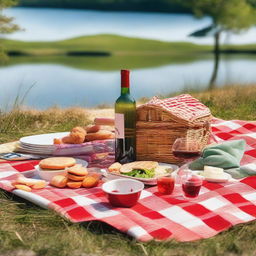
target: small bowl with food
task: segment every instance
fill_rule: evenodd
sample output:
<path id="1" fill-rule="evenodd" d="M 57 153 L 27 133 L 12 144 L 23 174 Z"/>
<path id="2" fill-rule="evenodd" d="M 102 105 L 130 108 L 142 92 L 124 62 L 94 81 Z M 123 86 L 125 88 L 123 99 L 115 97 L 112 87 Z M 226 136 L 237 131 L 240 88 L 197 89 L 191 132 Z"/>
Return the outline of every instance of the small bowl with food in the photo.
<path id="1" fill-rule="evenodd" d="M 110 180 L 102 185 L 102 189 L 106 194 L 109 201 L 111 205 L 118 207 L 131 207 L 135 205 L 139 199 L 141 192 L 144 188 L 144 184 L 141 182 L 137 180 L 127 179 L 124 178 L 120 179 Z"/>

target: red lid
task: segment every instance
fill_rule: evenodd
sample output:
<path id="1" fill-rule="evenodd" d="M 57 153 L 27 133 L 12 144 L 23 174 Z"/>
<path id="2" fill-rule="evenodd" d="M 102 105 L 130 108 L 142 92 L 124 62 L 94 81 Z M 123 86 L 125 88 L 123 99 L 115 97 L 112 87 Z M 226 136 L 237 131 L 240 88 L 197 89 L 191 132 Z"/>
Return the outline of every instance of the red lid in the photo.
<path id="1" fill-rule="evenodd" d="M 129 88 L 130 84 L 129 76 L 130 72 L 129 70 L 121 70 L 121 87 L 124 87 Z"/>

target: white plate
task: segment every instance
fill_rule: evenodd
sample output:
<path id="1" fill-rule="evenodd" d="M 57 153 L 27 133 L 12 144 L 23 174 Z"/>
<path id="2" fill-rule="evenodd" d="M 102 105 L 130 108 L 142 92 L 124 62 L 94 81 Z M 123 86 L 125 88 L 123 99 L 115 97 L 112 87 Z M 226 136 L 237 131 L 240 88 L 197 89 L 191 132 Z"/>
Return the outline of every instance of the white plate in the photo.
<path id="1" fill-rule="evenodd" d="M 40 146 L 51 146 L 55 145 L 53 143 L 54 138 L 61 138 L 68 135 L 70 133 L 68 132 L 62 132 L 58 133 L 53 133 L 37 135 L 27 136 L 20 139 L 20 142 L 27 145 Z"/>
<path id="2" fill-rule="evenodd" d="M 202 175 L 203 171 L 193 171 L 193 173 L 197 173 L 196 174 L 201 176 L 205 178 L 204 179 L 209 182 L 220 183 L 226 182 L 232 179 L 232 176 L 229 174 L 224 172 L 221 178 L 213 178 L 205 177 L 206 176 Z"/>
<path id="3" fill-rule="evenodd" d="M 109 180 L 119 178 L 128 178 L 138 180 L 142 182 L 147 185 L 156 185 L 157 183 L 157 177 L 151 178 L 142 178 L 132 177 L 127 175 L 119 174 L 112 173 L 102 169 L 103 175 Z M 159 163 L 160 167 L 162 165 L 168 166 L 173 170 L 172 172 L 174 175 L 174 173 L 179 167 L 177 165 L 164 163 Z M 165 176 L 170 175 L 167 173 L 166 175 L 162 175 Z"/>
<path id="4" fill-rule="evenodd" d="M 28 146 L 20 145 L 19 147 L 23 149 L 32 150 L 41 151 L 45 151 L 43 152 L 47 151 L 51 152 L 56 149 L 54 148 L 47 148 L 49 147 L 43 148 Z"/>
<path id="5" fill-rule="evenodd" d="M 18 148 L 18 152 L 25 153 L 33 154 L 46 155 L 50 155 L 54 152 L 52 151 L 46 151 L 40 150 L 40 151 L 32 149 L 30 149 Z"/>
<path id="6" fill-rule="evenodd" d="M 35 176 L 35 174 L 36 170 L 29 170 L 31 171 L 26 171 L 20 172 L 21 174 L 27 178 L 31 178 Z"/>
<path id="7" fill-rule="evenodd" d="M 30 147 L 43 148 L 41 149 L 48 148 L 55 148 L 55 144 L 49 145 L 41 145 L 31 144 L 20 142 L 20 145 L 26 147 Z M 53 144 L 53 141 L 52 142 Z"/>

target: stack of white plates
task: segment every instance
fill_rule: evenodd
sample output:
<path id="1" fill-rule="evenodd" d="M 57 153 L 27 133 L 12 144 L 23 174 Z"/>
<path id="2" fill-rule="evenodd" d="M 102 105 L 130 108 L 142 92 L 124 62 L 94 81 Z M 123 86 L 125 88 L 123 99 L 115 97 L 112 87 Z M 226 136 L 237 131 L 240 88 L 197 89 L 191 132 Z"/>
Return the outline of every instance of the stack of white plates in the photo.
<path id="1" fill-rule="evenodd" d="M 68 132 L 63 132 L 59 133 L 54 133 L 37 135 L 29 136 L 21 138 L 19 142 L 20 142 L 19 152 L 34 154 L 43 155 L 50 155 L 55 151 L 56 147 L 53 142 L 55 137 L 56 138 L 61 138 L 68 135 L 70 133 Z"/>

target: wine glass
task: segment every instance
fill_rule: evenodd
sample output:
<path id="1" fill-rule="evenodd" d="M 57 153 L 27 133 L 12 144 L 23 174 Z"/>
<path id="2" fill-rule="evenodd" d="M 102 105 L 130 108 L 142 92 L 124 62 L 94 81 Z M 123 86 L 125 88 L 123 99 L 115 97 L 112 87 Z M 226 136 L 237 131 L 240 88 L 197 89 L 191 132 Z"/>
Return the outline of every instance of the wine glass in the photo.
<path id="1" fill-rule="evenodd" d="M 198 140 L 193 139 L 185 137 L 181 137 L 183 138 L 177 138 L 174 142 L 173 146 L 172 147 L 172 152 L 174 156 L 182 162 L 182 164 L 178 171 L 177 176 L 179 178 L 184 175 L 187 175 L 192 172 L 189 169 L 189 165 L 190 163 L 201 155 L 202 147 Z M 180 183 L 179 179 L 177 182 Z"/>
<path id="2" fill-rule="evenodd" d="M 184 198 L 190 200 L 196 198 L 199 194 L 199 192 L 203 183 L 203 177 L 193 174 L 189 174 L 191 175 L 183 175 L 181 178 L 182 187 L 183 195 Z"/>

